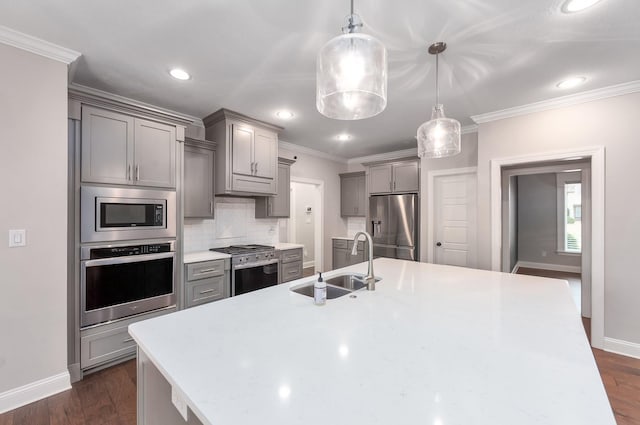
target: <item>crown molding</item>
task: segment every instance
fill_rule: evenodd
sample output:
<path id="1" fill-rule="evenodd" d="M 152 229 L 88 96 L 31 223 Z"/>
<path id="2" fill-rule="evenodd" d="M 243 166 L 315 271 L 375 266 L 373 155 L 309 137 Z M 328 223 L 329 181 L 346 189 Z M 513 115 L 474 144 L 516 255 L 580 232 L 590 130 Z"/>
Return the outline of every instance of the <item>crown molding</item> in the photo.
<path id="1" fill-rule="evenodd" d="M 636 80 L 629 82 L 610 86 L 560 97 L 516 107 L 478 115 L 471 116 L 471 119 L 478 124 L 539 112 L 566 107 L 611 97 L 640 92 L 640 80 Z"/>
<path id="2" fill-rule="evenodd" d="M 23 33 L 14 30 L 5 26 L 0 25 L 0 43 L 2 43 L 64 63 L 69 65 L 78 59 L 82 54 L 75 51 Z"/>
<path id="3" fill-rule="evenodd" d="M 285 149 L 293 152 L 305 154 L 341 163 L 346 163 L 349 161 L 347 159 L 342 157 L 330 154 L 306 147 L 294 144 L 281 140 L 279 142 L 279 148 Z"/>
<path id="4" fill-rule="evenodd" d="M 417 158 L 417 147 L 408 149 L 384 153 L 371 155 L 360 157 L 352 158 L 347 161 L 349 165 L 350 164 L 372 163 L 411 158 Z"/>
<path id="5" fill-rule="evenodd" d="M 141 113 L 155 117 L 162 120 L 167 120 L 184 125 L 192 125 L 200 127 L 204 127 L 202 120 L 199 118 L 132 99 L 97 89 L 73 83 L 68 86 L 69 98 L 98 105 L 117 109 L 125 112 L 134 113 Z"/>
<path id="6" fill-rule="evenodd" d="M 472 124 L 472 125 L 463 126 L 461 129 L 461 133 L 462 135 L 476 133 L 478 132 L 478 127 L 480 127 L 476 124 Z"/>

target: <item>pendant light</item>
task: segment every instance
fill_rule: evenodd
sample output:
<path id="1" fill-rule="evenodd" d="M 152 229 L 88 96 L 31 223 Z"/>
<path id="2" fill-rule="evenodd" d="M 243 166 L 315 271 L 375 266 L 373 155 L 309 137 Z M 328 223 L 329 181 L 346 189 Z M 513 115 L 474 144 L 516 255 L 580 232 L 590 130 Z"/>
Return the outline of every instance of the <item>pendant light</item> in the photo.
<path id="1" fill-rule="evenodd" d="M 461 125 L 457 120 L 445 117 L 443 105 L 439 103 L 438 70 L 438 55 L 446 49 L 446 43 L 442 42 L 433 43 L 429 48 L 429 53 L 436 56 L 436 101 L 432 111 L 431 120 L 422 124 L 418 129 L 417 133 L 418 157 L 439 158 L 456 155 L 461 152 Z"/>
<path id="2" fill-rule="evenodd" d="M 351 12 L 346 19 L 346 24 L 342 29 L 343 34 L 332 39 L 325 44 L 319 52 L 317 60 L 317 71 L 316 104 L 318 111 L 329 118 L 343 120 L 356 120 L 375 116 L 385 109 L 387 101 L 387 56 L 385 47 L 380 41 L 373 37 L 359 32 L 363 25 L 358 15 L 354 14 L 354 2 L 351 0 Z"/>

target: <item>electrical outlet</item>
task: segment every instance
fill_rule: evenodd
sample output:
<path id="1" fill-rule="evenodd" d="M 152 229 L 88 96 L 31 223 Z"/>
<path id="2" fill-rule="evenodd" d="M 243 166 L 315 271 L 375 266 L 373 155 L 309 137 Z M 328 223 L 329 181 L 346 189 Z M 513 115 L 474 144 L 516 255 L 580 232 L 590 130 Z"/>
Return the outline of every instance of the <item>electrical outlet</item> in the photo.
<path id="1" fill-rule="evenodd" d="M 542 257 L 546 257 L 547 255 L 547 251 L 544 250 L 542 251 L 541 252 Z"/>
<path id="2" fill-rule="evenodd" d="M 13 229 L 9 231 L 9 247 L 19 247 L 26 246 L 26 229 Z"/>

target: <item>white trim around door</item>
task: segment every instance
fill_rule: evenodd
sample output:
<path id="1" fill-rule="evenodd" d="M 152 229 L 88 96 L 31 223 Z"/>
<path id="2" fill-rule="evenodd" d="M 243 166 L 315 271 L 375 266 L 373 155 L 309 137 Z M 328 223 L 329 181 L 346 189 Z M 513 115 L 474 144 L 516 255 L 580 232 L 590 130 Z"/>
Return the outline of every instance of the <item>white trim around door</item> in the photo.
<path id="1" fill-rule="evenodd" d="M 591 345 L 596 348 L 603 349 L 605 345 L 604 334 L 604 310 L 605 230 L 605 149 L 602 145 L 579 149 L 558 151 L 495 159 L 490 160 L 491 210 L 491 266 L 493 271 L 501 271 L 502 234 L 501 175 L 502 167 L 532 163 L 552 161 L 559 161 L 577 158 L 591 159 L 591 167 L 592 251 L 591 263 L 592 277 Z"/>
<path id="2" fill-rule="evenodd" d="M 310 184 L 317 187 L 320 196 L 318 210 L 315 214 L 316 219 L 314 231 L 315 235 L 314 240 L 314 249 L 315 253 L 314 260 L 314 266 L 316 270 L 324 270 L 324 245 L 323 241 L 324 229 L 324 219 L 325 215 L 324 211 L 325 195 L 325 184 L 323 180 L 313 179 L 295 176 L 291 176 L 290 181 L 292 182 Z M 289 224 L 289 230 L 296 220 L 292 217 Z M 291 230 L 288 231 L 290 238 L 291 236 Z"/>
<path id="3" fill-rule="evenodd" d="M 462 168 L 438 170 L 429 171 L 427 174 L 427 236 L 426 240 L 427 248 L 427 262 L 432 263 L 434 262 L 434 252 L 435 210 L 434 206 L 435 196 L 434 192 L 435 186 L 435 178 L 443 176 L 448 176 L 468 174 L 477 174 L 477 167 L 465 167 L 467 168 Z"/>

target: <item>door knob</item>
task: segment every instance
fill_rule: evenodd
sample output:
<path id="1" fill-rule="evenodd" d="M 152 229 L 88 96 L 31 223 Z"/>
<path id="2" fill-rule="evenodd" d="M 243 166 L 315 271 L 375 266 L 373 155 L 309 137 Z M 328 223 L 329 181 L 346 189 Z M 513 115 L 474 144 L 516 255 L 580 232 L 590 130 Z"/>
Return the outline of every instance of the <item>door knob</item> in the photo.
<path id="1" fill-rule="evenodd" d="M 443 245 L 442 244 L 441 242 L 437 242 L 436 245 L 437 246 L 439 247 Z"/>

